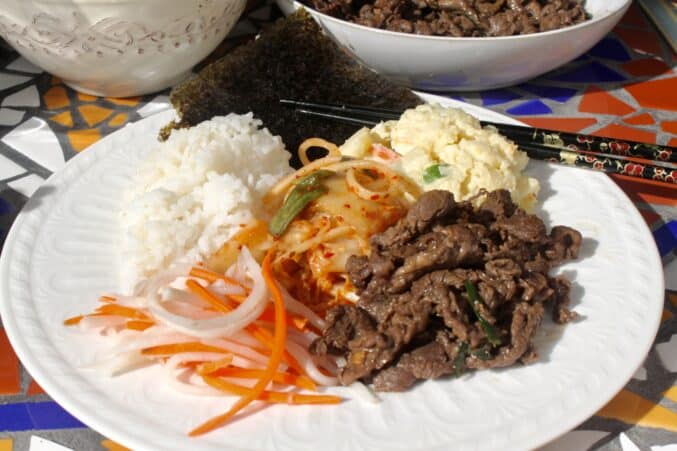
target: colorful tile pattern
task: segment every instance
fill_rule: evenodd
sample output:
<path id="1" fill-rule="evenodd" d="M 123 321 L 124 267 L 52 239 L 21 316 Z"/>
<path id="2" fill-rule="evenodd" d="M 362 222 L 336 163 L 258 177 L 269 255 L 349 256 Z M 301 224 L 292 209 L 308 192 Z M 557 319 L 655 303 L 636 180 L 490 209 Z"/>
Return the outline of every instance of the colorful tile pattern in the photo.
<path id="1" fill-rule="evenodd" d="M 676 56 L 660 38 L 637 6 L 633 6 L 617 27 L 585 55 L 548 74 L 517 86 L 479 93 L 463 93 L 449 96 L 514 116 L 535 127 L 587 133 L 677 145 L 677 89 Z M 44 73 L 12 51 L 0 41 L 0 242 L 4 237 L 16 214 L 29 196 L 52 172 L 61 168 L 67 160 L 103 136 L 166 107 L 166 93 L 126 99 L 99 98 L 74 92 L 57 78 Z M 543 451 L 570 450 L 668 450 L 677 447 L 677 261 L 677 190 L 673 186 L 614 175 L 613 180 L 629 195 L 653 232 L 665 265 L 667 288 L 665 310 L 654 348 L 643 366 L 623 390 L 594 416 L 573 431 L 545 447 Z M 124 447 L 90 430 L 54 403 L 21 366 L 0 325 L 0 451 L 26 450 L 34 433 L 71 448 L 125 451 Z M 206 61 L 212 60 L 248 39 L 280 15 L 276 8 L 259 0 L 251 0 L 245 15 L 226 41 Z M 34 143 L 38 136 L 42 144 L 37 151 Z"/>

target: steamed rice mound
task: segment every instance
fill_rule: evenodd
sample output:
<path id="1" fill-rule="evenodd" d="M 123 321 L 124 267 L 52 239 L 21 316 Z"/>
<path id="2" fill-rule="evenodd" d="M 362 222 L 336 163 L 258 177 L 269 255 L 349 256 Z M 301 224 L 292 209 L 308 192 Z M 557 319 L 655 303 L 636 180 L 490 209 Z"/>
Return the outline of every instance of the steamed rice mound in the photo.
<path id="1" fill-rule="evenodd" d="M 290 172 L 289 160 L 290 156 L 280 138 L 273 135 L 250 113 L 245 115 L 230 114 L 223 117 L 215 117 L 194 127 L 174 131 L 168 140 L 162 143 L 148 155 L 134 177 L 129 189 L 123 195 L 122 224 L 122 287 L 129 292 L 137 282 L 174 263 L 183 262 L 191 264 L 201 261 L 214 252 L 242 226 L 255 217 L 265 217 L 261 202 L 264 194 L 282 177 Z"/>

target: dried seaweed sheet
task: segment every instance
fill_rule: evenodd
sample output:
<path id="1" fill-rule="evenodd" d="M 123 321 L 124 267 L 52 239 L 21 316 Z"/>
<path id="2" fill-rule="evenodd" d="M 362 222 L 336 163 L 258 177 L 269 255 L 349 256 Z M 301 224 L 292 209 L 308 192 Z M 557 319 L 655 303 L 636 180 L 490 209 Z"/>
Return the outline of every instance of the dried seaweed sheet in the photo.
<path id="1" fill-rule="evenodd" d="M 160 134 L 164 140 L 173 129 L 192 126 L 216 116 L 233 112 L 243 114 L 252 111 L 271 132 L 281 136 L 288 149 L 294 153 L 303 140 L 312 136 L 319 136 L 340 144 L 356 130 L 356 126 L 302 116 L 278 103 L 281 98 L 319 102 L 352 104 L 404 109 L 421 103 L 420 99 L 406 88 L 394 84 L 366 68 L 345 53 L 322 33 L 318 25 L 306 11 L 301 9 L 287 18 L 280 20 L 263 32 L 259 38 L 235 49 L 219 60 L 206 67 L 197 75 L 174 88 L 171 94 L 171 101 L 179 115 L 179 121 L 168 125 Z M 299 164 L 295 156 L 291 164 Z"/>

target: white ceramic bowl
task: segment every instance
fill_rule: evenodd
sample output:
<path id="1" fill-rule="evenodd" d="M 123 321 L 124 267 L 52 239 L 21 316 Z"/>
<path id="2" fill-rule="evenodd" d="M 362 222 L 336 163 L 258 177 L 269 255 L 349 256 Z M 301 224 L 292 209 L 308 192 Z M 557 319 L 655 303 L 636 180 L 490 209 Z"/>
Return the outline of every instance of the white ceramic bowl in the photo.
<path id="1" fill-rule="evenodd" d="M 462 38 L 427 36 L 401 33 L 371 28 L 340 20 L 307 8 L 329 36 L 360 61 L 377 72 L 397 82 L 419 90 L 434 91 L 459 91 L 482 90 L 516 84 L 547 72 L 576 58 L 591 48 L 614 27 L 631 4 L 631 0 L 586 0 L 586 9 L 592 16 L 591 20 L 574 26 L 547 32 L 516 36 L 483 38 Z M 279 7 L 287 13 L 303 5 L 291 0 L 277 0 Z"/>
<path id="2" fill-rule="evenodd" d="M 37 66 L 63 79 L 66 84 L 84 93 L 119 97 L 145 94 L 163 89 L 176 83 L 188 75 L 191 68 L 207 55 L 223 40 L 243 11 L 246 0 L 0 0 L 0 35 L 22 55 Z"/>

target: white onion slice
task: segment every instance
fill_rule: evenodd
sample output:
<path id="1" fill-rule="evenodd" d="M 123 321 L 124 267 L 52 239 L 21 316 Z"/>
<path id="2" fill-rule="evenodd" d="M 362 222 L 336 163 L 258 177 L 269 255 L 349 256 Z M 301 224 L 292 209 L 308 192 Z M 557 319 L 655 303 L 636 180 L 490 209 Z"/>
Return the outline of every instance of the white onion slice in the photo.
<path id="1" fill-rule="evenodd" d="M 287 348 L 288 350 L 308 375 L 312 379 L 318 384 L 328 386 L 336 385 L 339 380 L 335 377 L 325 376 L 316 365 L 308 351 L 298 344 L 293 341 L 287 341 Z"/>
<path id="2" fill-rule="evenodd" d="M 366 402 L 373 404 L 378 404 L 382 402 L 382 399 L 369 387 L 361 382 L 357 381 L 347 387 L 349 388 L 355 399 L 356 398 Z"/>
<path id="3" fill-rule="evenodd" d="M 279 287 L 283 296 L 286 308 L 289 312 L 300 315 L 308 319 L 314 327 L 320 330 L 324 330 L 326 322 L 308 307 L 291 296 L 282 285 L 278 284 Z"/>
<path id="4" fill-rule="evenodd" d="M 152 364 L 153 360 L 146 357 L 135 351 L 130 351 L 132 352 L 123 353 L 116 355 L 108 359 L 95 362 L 89 365 L 82 366 L 81 369 L 89 369 L 98 371 L 107 376 L 112 377 L 120 375 L 135 369 L 143 367 Z"/>
<path id="5" fill-rule="evenodd" d="M 222 295 L 242 295 L 247 294 L 243 287 L 227 283 L 224 280 L 220 279 L 210 285 L 210 288 L 216 293 Z"/>
<path id="6" fill-rule="evenodd" d="M 213 338 L 230 336 L 255 320 L 264 310 L 268 301 L 268 291 L 261 273 L 261 269 L 245 246 L 240 253 L 237 265 L 242 265 L 246 267 L 248 275 L 253 281 L 252 290 L 243 303 L 229 313 L 222 317 L 203 320 L 195 320 L 176 315 L 164 308 L 157 292 L 160 287 L 150 287 L 156 289 L 148 291 L 149 309 L 157 319 L 181 332 L 200 338 Z"/>

